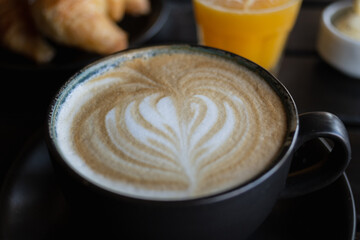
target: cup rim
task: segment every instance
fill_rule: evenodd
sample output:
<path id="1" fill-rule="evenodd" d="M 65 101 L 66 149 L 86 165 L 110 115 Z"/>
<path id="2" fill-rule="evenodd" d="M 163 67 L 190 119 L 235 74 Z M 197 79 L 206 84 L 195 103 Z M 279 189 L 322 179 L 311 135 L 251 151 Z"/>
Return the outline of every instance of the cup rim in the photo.
<path id="1" fill-rule="evenodd" d="M 217 6 L 208 6 L 210 5 L 202 2 L 204 1 L 200 0 L 196 0 L 199 4 L 206 5 L 206 7 L 210 7 L 222 12 L 227 12 L 235 14 L 262 14 L 271 13 L 284 10 L 285 9 L 295 4 L 295 3 L 302 2 L 302 0 L 292 0 L 284 4 L 277 6 L 268 8 L 260 9 L 230 9 L 229 7 Z"/>
<path id="2" fill-rule="evenodd" d="M 344 12 L 352 7 L 352 2 L 346 1 L 339 1 L 331 4 L 325 8 L 322 14 L 322 21 L 326 27 L 331 33 L 343 41 L 349 44 L 358 45 L 356 46 L 360 47 L 360 41 L 354 39 L 344 34 L 334 26 L 333 22 L 333 18 L 338 14 L 342 12 Z"/>
<path id="3" fill-rule="evenodd" d="M 154 45 L 137 48 L 130 48 L 110 55 L 100 59 L 88 65 L 77 72 L 64 83 L 55 96 L 49 106 L 46 124 L 46 141 L 50 154 L 54 155 L 50 158 L 57 163 L 72 177 L 78 182 L 83 184 L 102 195 L 117 199 L 134 202 L 141 202 L 142 204 L 161 205 L 175 205 L 180 204 L 199 205 L 218 202 L 241 194 L 257 186 L 267 179 L 280 169 L 286 162 L 292 153 L 295 146 L 298 133 L 299 121 L 297 108 L 293 99 L 286 87 L 272 74 L 257 64 L 247 59 L 233 53 L 215 48 L 194 44 L 164 44 L 160 45 Z M 56 130 L 54 117 L 59 111 L 59 99 L 66 98 L 72 85 L 81 75 L 112 58 L 119 57 L 133 51 L 143 51 L 154 48 L 181 49 L 200 51 L 205 53 L 227 58 L 245 67 L 258 75 L 267 82 L 280 98 L 286 111 L 288 129 L 282 146 L 279 150 L 272 164 L 252 178 L 231 188 L 220 191 L 209 195 L 192 198 L 166 199 L 135 196 L 124 193 L 115 192 L 104 188 L 83 176 L 68 164 L 56 143 Z"/>

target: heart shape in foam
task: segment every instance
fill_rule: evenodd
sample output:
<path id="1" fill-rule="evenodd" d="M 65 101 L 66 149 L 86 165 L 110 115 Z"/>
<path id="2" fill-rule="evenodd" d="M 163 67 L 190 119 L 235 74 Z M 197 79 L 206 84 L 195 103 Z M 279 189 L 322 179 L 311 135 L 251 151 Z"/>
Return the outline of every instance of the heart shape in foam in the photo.
<path id="1" fill-rule="evenodd" d="M 228 103 L 216 103 L 208 97 L 203 95 L 196 95 L 187 98 L 176 104 L 174 99 L 169 96 L 160 97 L 160 94 L 151 94 L 138 103 L 132 102 L 125 107 L 124 116 L 117 115 L 115 107 L 106 116 L 106 128 L 109 136 L 118 149 L 134 160 L 141 162 L 154 169 L 159 169 L 157 179 L 162 174 L 167 175 L 170 171 L 174 175 L 179 174 L 182 180 L 187 179 L 184 190 L 192 192 L 197 191 L 199 181 L 202 177 L 201 173 L 211 168 L 213 164 L 226 158 L 225 153 L 235 148 L 226 145 L 235 145 L 228 141 L 235 138 L 237 118 L 240 114 L 242 104 L 234 104 L 239 107 L 233 110 Z M 117 124 L 125 120 L 125 127 Z M 168 176 L 163 181 L 175 180 Z M 246 126 L 246 114 L 242 126 Z M 244 137 L 245 133 L 237 133 Z"/>

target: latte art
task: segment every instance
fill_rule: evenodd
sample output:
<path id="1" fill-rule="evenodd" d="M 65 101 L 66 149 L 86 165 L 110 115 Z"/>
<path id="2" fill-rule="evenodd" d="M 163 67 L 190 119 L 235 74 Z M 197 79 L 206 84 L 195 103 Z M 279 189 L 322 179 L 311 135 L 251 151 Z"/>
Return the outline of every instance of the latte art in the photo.
<path id="1" fill-rule="evenodd" d="M 184 52 L 164 53 L 150 57 L 146 55 L 122 62 L 117 66 L 93 77 L 76 87 L 63 104 L 57 119 L 58 144 L 65 159 L 74 169 L 90 181 L 114 192 L 145 198 L 166 199 L 184 199 L 203 196 L 231 188 L 252 178 L 269 166 L 283 144 L 286 131 L 286 117 L 281 101 L 271 88 L 257 76 L 244 68 L 230 61 L 201 54 L 192 54 Z"/>

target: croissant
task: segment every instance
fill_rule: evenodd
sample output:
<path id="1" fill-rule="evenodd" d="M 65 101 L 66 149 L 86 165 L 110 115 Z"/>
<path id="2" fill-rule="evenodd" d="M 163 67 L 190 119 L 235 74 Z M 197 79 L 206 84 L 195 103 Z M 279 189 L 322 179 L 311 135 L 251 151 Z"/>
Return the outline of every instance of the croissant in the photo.
<path id="1" fill-rule="evenodd" d="M 126 2 L 126 12 L 132 15 L 142 15 L 147 14 L 149 13 L 151 9 L 150 2 L 147 0 L 125 0 Z"/>
<path id="2" fill-rule="evenodd" d="M 110 17 L 115 21 L 120 21 L 123 17 L 125 12 L 126 6 L 126 0 L 105 0 L 104 3 L 106 4 L 107 8 L 108 9 L 106 9 Z"/>
<path id="3" fill-rule="evenodd" d="M 124 0 L 34 0 L 30 5 L 32 15 L 39 30 L 46 36 L 62 44 L 81 48 L 88 51 L 96 52 L 102 54 L 108 54 L 127 48 L 127 35 L 113 20 L 121 19 L 125 6 Z"/>
<path id="4" fill-rule="evenodd" d="M 38 62 L 46 62 L 51 60 L 55 53 L 54 49 L 44 40 L 43 35 L 61 44 L 80 48 L 85 50 L 102 54 L 108 54 L 125 49 L 128 45 L 127 33 L 119 27 L 116 23 L 122 19 L 125 13 L 136 15 L 148 14 L 150 10 L 150 4 L 149 0 L 0 0 L 0 43 L 11 50 L 18 52 L 31 58 Z"/>
<path id="5" fill-rule="evenodd" d="M 37 31 L 29 13 L 27 2 L 26 0 L 0 0 L 0 43 L 11 50 L 26 56 L 40 63 L 51 61 L 55 53 L 54 49 L 42 38 L 41 34 Z"/>

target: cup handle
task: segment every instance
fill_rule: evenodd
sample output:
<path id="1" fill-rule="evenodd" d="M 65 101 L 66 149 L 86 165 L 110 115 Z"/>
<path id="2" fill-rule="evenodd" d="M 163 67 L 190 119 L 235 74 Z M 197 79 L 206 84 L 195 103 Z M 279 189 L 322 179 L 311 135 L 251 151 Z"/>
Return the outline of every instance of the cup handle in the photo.
<path id="1" fill-rule="evenodd" d="M 330 113 L 324 112 L 310 112 L 299 115 L 299 129 L 298 136 L 295 148 L 295 155 L 302 151 L 302 146 L 312 140 L 320 138 L 324 138 L 331 141 L 332 150 L 323 156 L 317 157 L 318 161 L 305 168 L 291 172 L 290 172 L 286 181 L 286 185 L 281 195 L 283 198 L 300 196 L 320 189 L 330 184 L 343 174 L 350 161 L 351 155 L 351 150 L 350 143 L 347 131 L 342 121 L 336 116 Z M 292 166 L 300 159 L 293 158 Z M 305 154 L 315 154 L 310 152 Z"/>

